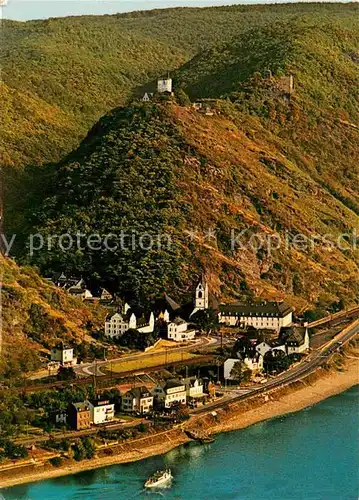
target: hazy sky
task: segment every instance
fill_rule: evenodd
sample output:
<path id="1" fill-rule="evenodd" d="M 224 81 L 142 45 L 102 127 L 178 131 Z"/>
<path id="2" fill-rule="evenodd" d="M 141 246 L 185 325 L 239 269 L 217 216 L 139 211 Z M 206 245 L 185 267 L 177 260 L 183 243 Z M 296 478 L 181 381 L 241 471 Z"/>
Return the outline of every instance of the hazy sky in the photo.
<path id="1" fill-rule="evenodd" d="M 0 5 L 3 5 L 2 10 L 2 16 L 4 19 L 25 20 L 74 15 L 89 14 L 112 14 L 120 12 L 127 12 L 135 10 L 147 10 L 156 8 L 160 8 L 182 6 L 209 6 L 235 4 L 272 3 L 279 3 L 284 0 L 131 0 L 35 0 L 0 0 Z M 289 3 L 294 0 L 285 0 Z"/>

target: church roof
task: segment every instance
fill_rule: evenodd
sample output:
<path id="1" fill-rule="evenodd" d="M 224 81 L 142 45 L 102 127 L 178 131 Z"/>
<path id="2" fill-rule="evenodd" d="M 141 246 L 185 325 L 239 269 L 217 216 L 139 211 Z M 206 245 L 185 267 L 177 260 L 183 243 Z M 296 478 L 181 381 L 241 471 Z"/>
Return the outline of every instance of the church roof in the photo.
<path id="1" fill-rule="evenodd" d="M 165 293 L 164 295 L 166 303 L 168 304 L 173 311 L 180 309 L 181 306 L 168 295 Z"/>

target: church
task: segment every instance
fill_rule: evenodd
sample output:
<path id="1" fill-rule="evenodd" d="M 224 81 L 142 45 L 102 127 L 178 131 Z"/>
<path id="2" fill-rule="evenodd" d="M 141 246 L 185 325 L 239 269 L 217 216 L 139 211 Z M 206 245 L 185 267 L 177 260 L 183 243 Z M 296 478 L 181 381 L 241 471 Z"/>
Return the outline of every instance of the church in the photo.
<path id="1" fill-rule="evenodd" d="M 209 292 L 208 283 L 202 277 L 202 279 L 198 284 L 195 291 L 195 302 L 194 306 L 195 306 L 190 316 L 191 317 L 196 313 L 201 310 L 204 310 L 209 308 Z"/>

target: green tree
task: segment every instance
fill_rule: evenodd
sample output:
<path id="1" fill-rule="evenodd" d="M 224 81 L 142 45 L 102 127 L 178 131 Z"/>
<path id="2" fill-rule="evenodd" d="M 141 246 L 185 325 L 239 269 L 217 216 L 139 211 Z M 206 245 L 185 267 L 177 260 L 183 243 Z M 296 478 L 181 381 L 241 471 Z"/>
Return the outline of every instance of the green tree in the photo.
<path id="1" fill-rule="evenodd" d="M 82 438 L 82 443 L 85 451 L 85 455 L 87 459 L 93 458 L 93 457 L 95 454 L 95 447 L 94 440 L 88 437 L 84 437 L 86 438 Z"/>
<path id="2" fill-rule="evenodd" d="M 247 366 L 241 361 L 237 361 L 233 366 L 230 373 L 230 377 L 239 383 L 249 381 L 251 377 L 251 370 L 247 368 Z"/>
<path id="3" fill-rule="evenodd" d="M 60 367 L 60 368 L 57 375 L 58 380 L 73 380 L 76 378 L 76 374 L 73 368 L 71 367 Z"/>
<path id="4" fill-rule="evenodd" d="M 197 311 L 190 319 L 197 325 L 200 330 L 205 332 L 208 334 L 218 331 L 219 327 L 218 318 L 217 313 L 213 309 L 209 308 L 210 309 L 201 310 Z"/>
<path id="5" fill-rule="evenodd" d="M 191 101 L 189 97 L 183 89 L 179 89 L 175 94 L 176 98 L 177 101 L 180 106 L 189 106 L 191 105 Z"/>

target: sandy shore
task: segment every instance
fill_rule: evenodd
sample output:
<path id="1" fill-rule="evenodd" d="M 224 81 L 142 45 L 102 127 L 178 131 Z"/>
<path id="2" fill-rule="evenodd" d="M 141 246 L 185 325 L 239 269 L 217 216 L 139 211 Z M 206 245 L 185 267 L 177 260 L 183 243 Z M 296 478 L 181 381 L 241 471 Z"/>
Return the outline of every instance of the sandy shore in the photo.
<path id="1" fill-rule="evenodd" d="M 342 392 L 359 383 L 359 358 L 347 357 L 344 371 L 327 371 L 320 369 L 314 380 L 311 378 L 305 382 L 296 385 L 285 394 L 272 393 L 268 401 L 255 408 L 237 412 L 233 410 L 218 422 L 207 423 L 206 430 L 215 433 L 245 428 L 258 422 L 300 410 L 317 403 L 324 399 Z M 158 444 L 144 446 L 140 449 L 141 444 L 137 441 L 128 444 L 132 449 L 124 451 L 117 455 L 93 459 L 58 468 L 52 468 L 52 466 L 41 466 L 30 471 L 13 470 L 9 475 L 0 480 L 0 487 L 4 488 L 18 484 L 53 478 L 96 468 L 140 460 L 147 457 L 165 453 L 189 440 L 181 431 L 170 431 L 171 439 L 160 439 Z M 206 420 L 201 417 L 202 423 Z"/>

